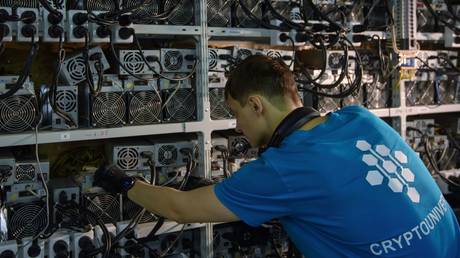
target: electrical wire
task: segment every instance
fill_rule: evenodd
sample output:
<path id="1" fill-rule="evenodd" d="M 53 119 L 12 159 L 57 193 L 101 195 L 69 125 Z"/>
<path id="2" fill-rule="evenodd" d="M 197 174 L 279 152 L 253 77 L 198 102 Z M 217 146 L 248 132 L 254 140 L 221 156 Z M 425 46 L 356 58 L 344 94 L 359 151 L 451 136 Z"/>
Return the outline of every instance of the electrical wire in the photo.
<path id="1" fill-rule="evenodd" d="M 12 96 L 20 89 L 21 89 L 26 80 L 29 76 L 30 72 L 30 69 L 34 59 L 38 52 L 39 47 L 38 43 L 35 42 L 35 36 L 34 34 L 31 38 L 31 47 L 29 51 L 28 57 L 21 73 L 21 74 L 15 84 L 9 90 L 4 93 L 0 93 L 0 100 L 5 99 Z"/>
<path id="2" fill-rule="evenodd" d="M 55 72 L 53 75 L 52 81 L 48 93 L 48 99 L 52 109 L 55 113 L 65 121 L 66 125 L 70 128 L 76 126 L 76 121 L 72 121 L 74 120 L 67 114 L 60 109 L 56 102 L 57 100 L 57 90 L 58 78 L 62 68 L 65 58 L 65 51 L 63 47 L 63 36 L 64 35 L 60 34 L 59 39 L 59 45 L 58 60 L 56 66 Z"/>
<path id="3" fill-rule="evenodd" d="M 139 54 L 146 65 L 153 73 L 163 79 L 165 79 L 171 81 L 182 81 L 191 78 L 195 73 L 198 62 L 196 56 L 192 66 L 191 71 L 190 73 L 183 77 L 175 78 L 167 77 L 162 74 L 163 68 L 161 64 L 157 59 L 157 61 L 161 70 L 160 72 L 157 72 L 150 64 L 146 58 L 144 54 L 143 50 L 137 37 L 133 29 L 133 40 L 135 44 Z"/>

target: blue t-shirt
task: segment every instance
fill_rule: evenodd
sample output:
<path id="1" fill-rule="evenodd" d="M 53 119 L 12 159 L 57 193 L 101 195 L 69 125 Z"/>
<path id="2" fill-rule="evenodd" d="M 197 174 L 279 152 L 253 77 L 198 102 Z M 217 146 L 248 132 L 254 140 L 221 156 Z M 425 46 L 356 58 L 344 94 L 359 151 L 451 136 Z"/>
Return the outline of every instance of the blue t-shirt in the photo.
<path id="1" fill-rule="evenodd" d="M 308 131 L 298 130 L 286 138 L 279 148 L 268 148 L 259 159 L 245 165 L 231 177 L 216 185 L 214 190 L 220 202 L 250 226 L 257 226 L 274 218 L 278 218 L 294 243 L 307 258 L 326 257 L 384 257 L 447 258 L 460 257 L 460 232 L 458 223 L 453 212 L 426 168 L 416 154 L 389 125 L 362 107 L 351 106 L 329 114 L 325 122 Z"/>

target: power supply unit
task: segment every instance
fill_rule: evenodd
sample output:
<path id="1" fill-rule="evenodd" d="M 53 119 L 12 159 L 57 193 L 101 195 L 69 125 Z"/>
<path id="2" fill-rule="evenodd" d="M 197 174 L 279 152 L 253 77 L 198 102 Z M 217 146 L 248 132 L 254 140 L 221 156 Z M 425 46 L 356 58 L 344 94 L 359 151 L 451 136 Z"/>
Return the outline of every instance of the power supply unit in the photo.
<path id="1" fill-rule="evenodd" d="M 88 13 L 83 10 L 67 10 L 67 26 L 66 30 L 67 38 L 67 42 L 76 43 L 84 43 L 88 34 Z"/>
<path id="2" fill-rule="evenodd" d="M 23 238 L 21 242 L 20 240 L 20 245 L 24 245 L 21 249 L 20 247 L 18 252 L 20 258 L 44 258 L 45 256 L 45 240 L 37 239 L 35 239 L 34 241 L 32 237 Z"/>
<path id="3" fill-rule="evenodd" d="M 244 60 L 248 57 L 254 55 L 264 55 L 264 52 L 261 50 L 249 48 L 246 48 L 235 46 L 233 49 L 232 53 L 233 57 L 236 61 L 238 63 Z"/>
<path id="4" fill-rule="evenodd" d="M 119 54 L 119 58 L 124 67 L 129 70 L 130 73 L 137 75 L 153 75 L 155 74 L 149 67 L 153 68 L 156 72 L 156 73 L 160 73 L 160 50 L 142 50 L 144 57 L 143 57 L 138 50 L 120 50 Z M 130 74 L 119 65 L 119 75 L 128 75 Z M 148 62 L 148 66 L 145 61 L 144 63 L 144 58 Z"/>
<path id="5" fill-rule="evenodd" d="M 0 257 L 11 258 L 17 257 L 19 255 L 18 252 L 18 248 L 17 241 L 15 240 L 8 240 L 10 241 L 5 241 L 0 244 Z"/>
<path id="6" fill-rule="evenodd" d="M 61 71 L 60 75 L 67 85 L 74 86 L 86 80 L 87 78 L 86 64 L 85 59 L 83 53 L 79 54 L 65 60 Z M 104 53 L 100 47 L 94 47 L 89 50 L 89 65 L 91 72 L 91 76 L 97 75 L 98 71 L 96 68 L 96 61 L 90 57 L 100 57 L 100 65 L 103 71 L 104 71 L 110 68 L 110 66 L 104 54 Z"/>
<path id="7" fill-rule="evenodd" d="M 5 18 L 2 17 L 6 17 L 12 15 L 12 9 L 9 7 L 4 7 L 0 4 L 0 31 L 1 31 L 3 35 L 0 35 L 0 38 L 2 42 L 10 42 L 13 40 L 13 36 L 15 32 L 16 24 L 13 22 Z"/>
<path id="8" fill-rule="evenodd" d="M 93 231 L 90 231 L 86 232 L 73 232 L 70 236 L 72 254 L 71 258 L 78 258 L 85 257 L 85 254 L 96 249 Z"/>
<path id="9" fill-rule="evenodd" d="M 20 17 L 17 23 L 17 35 L 16 40 L 19 42 L 32 42 L 30 41 L 39 42 L 39 21 L 40 17 L 39 14 L 39 10 L 35 8 L 17 8 L 16 14 Z"/>
<path id="10" fill-rule="evenodd" d="M 187 164 L 188 158 L 185 151 L 192 152 L 192 157 L 195 152 L 195 144 L 191 141 L 179 141 L 177 142 L 161 142 L 155 143 L 155 165 L 159 167 L 170 166 L 183 166 Z"/>
<path id="11" fill-rule="evenodd" d="M 162 48 L 160 52 L 162 57 L 160 58 L 162 66 L 164 72 L 181 73 L 186 73 L 192 71 L 195 61 L 196 57 L 196 53 L 195 49 L 182 49 L 166 48 Z"/>
<path id="12" fill-rule="evenodd" d="M 246 137 L 242 136 L 229 136 L 228 139 L 228 150 L 231 157 L 238 158 L 252 158 L 257 157 L 258 153 L 258 149 L 256 148 L 251 147 L 251 145 L 249 141 Z"/>
<path id="13" fill-rule="evenodd" d="M 78 114 L 78 88 L 75 86 L 57 86 L 56 93 L 56 105 L 58 109 L 69 116 L 72 120 L 74 124 L 74 127 L 69 127 L 69 125 L 65 123 L 64 119 L 55 112 L 52 112 L 52 129 L 65 129 L 78 128 L 79 117 Z"/>
<path id="14" fill-rule="evenodd" d="M 46 254 L 48 258 L 54 257 L 58 258 L 59 257 L 69 257 L 71 253 L 71 246 L 70 237 L 67 231 L 57 231 L 47 239 L 46 250 Z"/>
<path id="15" fill-rule="evenodd" d="M 263 52 L 263 54 L 274 59 L 278 59 L 282 60 L 292 71 L 294 68 L 294 53 L 295 52 L 286 50 L 270 49 L 264 49 Z"/>
<path id="16" fill-rule="evenodd" d="M 90 21 L 88 25 L 90 40 L 91 43 L 109 43 L 110 41 L 110 35 L 112 32 L 110 26 L 108 25 L 96 22 L 90 19 Z M 97 11 L 95 10 L 91 12 L 97 17 L 103 15 L 108 12 L 106 11 Z M 88 1 L 88 3 L 100 3 L 100 1 Z M 106 1 L 104 2 L 108 2 L 110 1 Z"/>
<path id="17" fill-rule="evenodd" d="M 41 7 L 41 21 L 40 26 L 41 24 L 41 30 L 43 34 L 42 41 L 47 42 L 59 42 L 60 40 L 65 41 L 65 11 L 61 9 L 53 9 L 57 13 L 51 13 L 45 8 Z"/>
<path id="18" fill-rule="evenodd" d="M 125 171 L 149 171 L 150 169 L 148 162 L 148 156 L 154 158 L 155 152 L 155 148 L 153 144 L 137 144 L 130 143 L 132 144 L 115 143 L 117 142 L 107 145 L 107 156 L 110 157 L 110 163 L 115 165 L 121 169 Z"/>
<path id="19" fill-rule="evenodd" d="M 208 63 L 209 61 L 208 67 L 209 71 L 214 72 L 226 72 L 230 65 L 229 59 L 232 59 L 232 51 L 231 49 L 209 48 L 208 51 Z"/>

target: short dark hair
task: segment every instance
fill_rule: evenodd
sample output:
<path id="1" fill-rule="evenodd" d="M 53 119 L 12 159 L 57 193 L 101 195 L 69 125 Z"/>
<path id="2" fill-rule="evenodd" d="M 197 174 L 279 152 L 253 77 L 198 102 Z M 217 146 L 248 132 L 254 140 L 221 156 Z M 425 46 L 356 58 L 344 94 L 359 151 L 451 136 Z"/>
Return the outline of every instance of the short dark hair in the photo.
<path id="1" fill-rule="evenodd" d="M 289 96 L 293 101 L 298 102 L 299 98 L 297 91 L 296 83 L 293 74 L 283 60 L 279 59 L 274 59 L 270 57 L 262 55 L 255 55 L 247 58 L 239 64 L 231 71 L 225 87 L 225 96 L 226 100 L 230 96 L 244 106 L 250 94 L 258 93 L 270 99 L 284 99 L 283 96 Z"/>

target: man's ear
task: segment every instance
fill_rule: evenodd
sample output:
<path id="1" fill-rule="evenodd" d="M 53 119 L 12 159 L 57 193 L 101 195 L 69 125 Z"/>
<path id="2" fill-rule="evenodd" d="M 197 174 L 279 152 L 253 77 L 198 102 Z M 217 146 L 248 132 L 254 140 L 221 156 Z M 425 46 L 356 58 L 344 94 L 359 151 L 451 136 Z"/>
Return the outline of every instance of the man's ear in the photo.
<path id="1" fill-rule="evenodd" d="M 261 97 L 257 95 L 253 95 L 248 97 L 248 105 L 250 106 L 251 110 L 257 113 L 258 114 L 262 114 L 263 110 L 263 106 Z"/>

